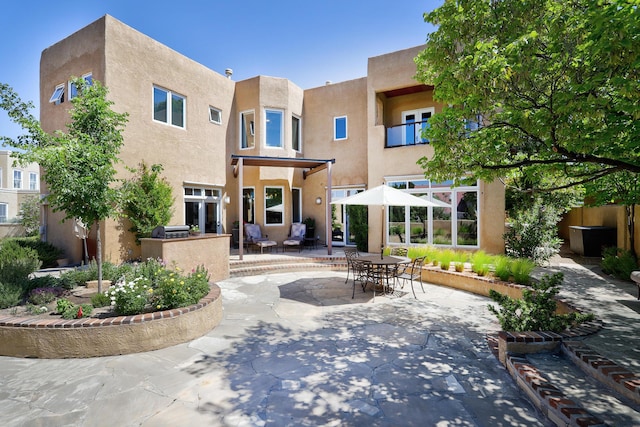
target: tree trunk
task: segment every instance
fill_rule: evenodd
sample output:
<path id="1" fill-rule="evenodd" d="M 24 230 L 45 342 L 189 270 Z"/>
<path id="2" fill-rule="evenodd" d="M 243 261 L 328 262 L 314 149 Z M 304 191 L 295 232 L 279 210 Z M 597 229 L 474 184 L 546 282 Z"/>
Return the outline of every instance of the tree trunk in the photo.
<path id="1" fill-rule="evenodd" d="M 96 244 L 97 245 L 96 252 L 97 261 L 98 277 L 98 293 L 102 293 L 102 259 L 101 236 L 101 228 L 100 221 L 97 221 L 97 226 L 96 231 L 97 229 Z"/>

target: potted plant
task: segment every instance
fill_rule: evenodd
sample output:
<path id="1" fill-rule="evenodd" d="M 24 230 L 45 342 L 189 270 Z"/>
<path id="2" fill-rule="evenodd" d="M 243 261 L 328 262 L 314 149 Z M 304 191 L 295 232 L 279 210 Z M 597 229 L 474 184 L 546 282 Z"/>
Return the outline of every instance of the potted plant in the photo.
<path id="1" fill-rule="evenodd" d="M 308 238 L 314 238 L 315 234 L 315 219 L 311 217 L 308 217 L 303 220 L 303 222 L 306 226 L 306 232 L 305 237 Z"/>
<path id="2" fill-rule="evenodd" d="M 197 235 L 201 234 L 201 233 L 200 229 L 198 225 L 191 225 L 189 231 L 191 235 Z"/>

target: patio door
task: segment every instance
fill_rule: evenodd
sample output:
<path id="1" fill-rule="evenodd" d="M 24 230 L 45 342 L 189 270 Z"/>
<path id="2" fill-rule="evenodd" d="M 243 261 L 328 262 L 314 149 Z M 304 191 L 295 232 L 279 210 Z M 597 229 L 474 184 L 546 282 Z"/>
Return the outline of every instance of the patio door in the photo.
<path id="1" fill-rule="evenodd" d="M 333 204 L 332 207 L 332 246 L 352 246 L 356 245 L 355 236 L 350 226 L 349 210 L 347 205 Z M 364 188 L 338 189 L 333 188 L 332 191 L 331 201 L 335 202 L 346 197 L 356 194 L 364 190 Z"/>
<path id="2" fill-rule="evenodd" d="M 422 109 L 406 111 L 402 112 L 402 122 L 405 126 L 404 145 L 413 145 L 429 142 L 422 135 L 423 130 L 429 126 L 428 121 L 434 112 L 434 108 L 428 108 L 426 109 Z"/>
<path id="3" fill-rule="evenodd" d="M 185 224 L 192 226 L 198 226 L 202 233 L 212 233 L 217 234 L 221 233 L 220 212 L 220 190 L 216 189 L 198 188 L 186 187 L 184 197 Z"/>

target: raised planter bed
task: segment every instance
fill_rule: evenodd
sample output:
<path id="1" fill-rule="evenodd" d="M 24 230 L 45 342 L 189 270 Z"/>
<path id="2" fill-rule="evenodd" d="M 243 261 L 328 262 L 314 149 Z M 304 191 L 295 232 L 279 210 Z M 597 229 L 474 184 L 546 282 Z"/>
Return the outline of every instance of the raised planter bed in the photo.
<path id="1" fill-rule="evenodd" d="M 96 318 L 92 317 L 72 320 L 32 318 L 9 316 L 0 317 L 0 356 L 47 358 L 80 358 L 126 354 L 154 350 L 186 342 L 204 335 L 219 324 L 222 318 L 222 301 L 220 288 L 213 284 L 210 292 L 196 304 L 188 307 L 136 315 Z"/>

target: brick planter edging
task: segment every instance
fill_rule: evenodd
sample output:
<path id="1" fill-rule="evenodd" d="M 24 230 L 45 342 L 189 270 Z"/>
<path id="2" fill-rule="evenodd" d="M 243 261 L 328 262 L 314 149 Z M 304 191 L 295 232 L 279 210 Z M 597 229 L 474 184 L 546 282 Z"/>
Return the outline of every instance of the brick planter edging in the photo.
<path id="1" fill-rule="evenodd" d="M 181 308 L 129 316 L 121 316 L 105 318 L 59 319 L 23 318 L 8 316 L 0 318 L 0 356 L 48 358 L 80 358 L 134 353 L 159 349 L 189 341 L 205 334 L 219 324 L 222 318 L 222 301 L 220 288 L 212 283 L 210 292 L 196 304 Z"/>
<path id="2" fill-rule="evenodd" d="M 517 384 L 528 396 L 546 417 L 559 426 L 588 426 L 593 427 L 606 425 L 603 421 L 590 413 L 573 400 L 567 397 L 535 368 L 526 358 L 513 355 L 509 355 L 506 362 L 506 366 L 511 375 L 515 378 Z"/>
<path id="3" fill-rule="evenodd" d="M 586 344 L 576 341 L 564 341 L 561 346 L 562 351 L 570 360 L 584 371 L 620 394 L 628 398 L 637 404 L 640 404 L 640 377 L 626 368 L 619 366 L 614 362 L 600 355 Z"/>

